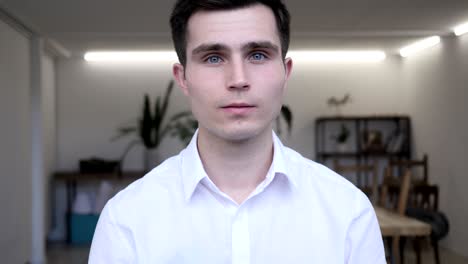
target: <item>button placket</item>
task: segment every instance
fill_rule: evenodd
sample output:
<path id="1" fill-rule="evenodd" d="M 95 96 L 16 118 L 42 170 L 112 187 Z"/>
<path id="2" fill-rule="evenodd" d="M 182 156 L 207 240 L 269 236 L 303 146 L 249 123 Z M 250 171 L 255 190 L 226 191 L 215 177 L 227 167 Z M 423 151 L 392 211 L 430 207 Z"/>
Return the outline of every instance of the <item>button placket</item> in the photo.
<path id="1" fill-rule="evenodd" d="M 232 216 L 232 264 L 250 264 L 250 242 L 249 223 L 248 214 L 245 206 L 241 206 L 237 211 L 237 213 Z"/>

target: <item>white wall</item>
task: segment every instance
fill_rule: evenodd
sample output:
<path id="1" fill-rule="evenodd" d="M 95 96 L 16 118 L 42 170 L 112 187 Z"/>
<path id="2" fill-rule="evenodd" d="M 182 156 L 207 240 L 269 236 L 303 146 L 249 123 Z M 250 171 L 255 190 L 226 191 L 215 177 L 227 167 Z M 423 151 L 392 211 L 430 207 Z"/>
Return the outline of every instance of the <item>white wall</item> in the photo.
<path id="1" fill-rule="evenodd" d="M 0 20 L 0 122 L 1 126 L 0 133 L 0 204 L 1 208 L 0 227 L 0 253 L 3 263 L 25 263 L 29 258 L 31 251 L 31 134 L 30 93 L 30 56 L 30 48 L 28 39 L 15 31 Z"/>
<path id="2" fill-rule="evenodd" d="M 45 237 L 52 227 L 53 223 L 51 205 L 53 198 L 50 186 L 52 183 L 52 177 L 56 164 L 56 109 L 55 62 L 53 57 L 44 52 L 41 56 L 41 96 L 42 132 L 42 153 L 43 157 L 42 192 L 43 204 L 42 209 L 44 210 L 43 215 L 44 219 L 42 229 L 41 236 L 44 242 L 45 241 Z"/>
<path id="3" fill-rule="evenodd" d="M 55 142 L 56 140 L 56 129 L 55 125 L 56 121 L 56 105 L 55 72 L 55 68 L 54 59 L 46 54 L 43 54 L 41 59 L 42 67 L 42 105 L 44 129 L 43 137 L 44 145 L 45 169 L 44 173 L 47 177 L 47 182 L 50 178 L 50 174 L 55 170 L 56 148 Z"/>
<path id="4" fill-rule="evenodd" d="M 2 217 L 0 221 L 1 234 L 0 243 L 0 254 L 6 257 L 6 263 L 23 263 L 27 261 L 34 263 L 45 263 L 45 231 L 50 224 L 47 204 L 49 200 L 47 197 L 51 174 L 55 169 L 55 147 L 56 143 L 55 132 L 55 68 L 53 58 L 43 49 L 42 40 L 29 35 L 29 33 L 20 33 L 0 20 L 0 121 L 2 125 L 0 141 L 1 148 L 0 153 L 1 176 L 2 184 L 0 190 L 2 205 Z"/>
<path id="5" fill-rule="evenodd" d="M 416 150 L 416 154 L 420 157 L 427 152 L 429 156 L 429 178 L 434 182 L 440 185 L 440 209 L 447 214 L 451 225 L 449 236 L 443 241 L 444 245 L 468 257 L 468 231 L 466 224 L 468 217 L 468 197 L 467 193 L 468 181 L 468 158 L 467 154 L 468 144 L 468 109 L 467 105 L 468 97 L 468 34 L 459 38 L 445 38 L 440 45 L 417 56 L 405 60 L 404 66 L 404 84 L 409 93 L 409 107 L 413 122 L 414 135 Z"/>

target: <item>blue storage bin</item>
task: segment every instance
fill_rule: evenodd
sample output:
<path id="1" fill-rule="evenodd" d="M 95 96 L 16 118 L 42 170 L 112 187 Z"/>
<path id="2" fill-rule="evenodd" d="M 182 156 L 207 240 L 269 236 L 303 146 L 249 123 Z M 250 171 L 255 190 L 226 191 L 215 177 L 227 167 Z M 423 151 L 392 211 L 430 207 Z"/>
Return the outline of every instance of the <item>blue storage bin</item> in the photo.
<path id="1" fill-rule="evenodd" d="M 72 244 L 91 244 L 94 233 L 99 217 L 99 215 L 93 214 L 78 214 L 72 213 L 70 218 L 71 230 L 70 239 Z"/>

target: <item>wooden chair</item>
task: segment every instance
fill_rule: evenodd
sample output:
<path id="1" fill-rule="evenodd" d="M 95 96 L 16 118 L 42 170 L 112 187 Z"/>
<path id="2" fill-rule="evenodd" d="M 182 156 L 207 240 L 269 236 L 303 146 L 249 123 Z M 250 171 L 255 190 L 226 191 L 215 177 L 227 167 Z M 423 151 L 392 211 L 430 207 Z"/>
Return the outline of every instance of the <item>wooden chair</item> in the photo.
<path id="1" fill-rule="evenodd" d="M 384 180 L 387 184 L 386 195 L 391 198 L 396 196 L 400 192 L 399 188 L 401 180 L 398 175 L 402 175 L 401 171 L 410 171 L 411 178 L 410 179 L 412 188 L 409 191 L 410 196 L 418 186 L 428 186 L 428 158 L 425 154 L 421 160 L 389 160 L 388 166 L 386 167 L 384 175 Z M 420 238 L 414 238 L 414 247 L 416 255 L 417 263 L 420 263 L 421 254 L 420 243 Z M 400 239 L 400 262 L 404 264 L 404 247 L 406 239 L 405 237 Z M 423 173 L 416 173 L 416 169 L 421 169 Z M 402 214 L 405 214 L 406 208 L 402 212 Z M 438 250 L 434 253 L 438 255 Z M 438 204 L 438 200 L 436 203 Z"/>
<path id="2" fill-rule="evenodd" d="M 423 160 L 390 160 L 387 166 L 384 171 L 383 186 L 385 186 L 385 193 L 381 189 L 380 196 L 380 203 L 384 199 L 395 207 L 396 200 L 399 196 L 400 190 L 402 183 L 401 175 L 406 175 L 408 172 L 411 177 L 410 180 L 411 186 L 428 185 L 428 174 L 427 155 L 424 155 Z M 417 167 L 421 167 L 423 171 L 422 177 L 416 178 L 414 171 Z M 389 207 L 385 205 L 381 204 L 383 207 Z M 404 209 L 402 213 L 404 215 Z"/>
<path id="3" fill-rule="evenodd" d="M 396 182 L 390 177 L 384 177 L 383 182 L 381 186 L 381 191 L 380 195 L 379 204 L 381 206 L 395 211 L 399 214 L 404 215 L 408 204 L 408 198 L 410 190 L 411 183 L 411 179 L 412 175 L 410 170 L 406 169 L 401 180 L 398 184 L 398 186 L 394 186 Z M 398 187 L 398 191 L 394 191 L 393 187 Z"/>
<path id="4" fill-rule="evenodd" d="M 378 170 L 376 164 L 364 165 L 344 165 L 339 163 L 338 160 L 334 160 L 334 170 L 338 173 L 342 175 L 350 174 L 351 173 L 355 173 L 357 177 L 357 187 L 363 191 L 370 199 L 373 204 L 376 204 L 378 197 Z M 363 184 L 359 176 L 363 176 L 361 175 L 367 176 Z"/>
<path id="5" fill-rule="evenodd" d="M 411 190 L 408 207 L 411 208 L 415 208 L 421 210 L 424 212 L 434 213 L 438 212 L 438 203 L 439 189 L 437 185 L 415 185 Z M 440 259 L 438 247 L 438 238 L 432 234 L 430 240 L 433 248 L 434 254 L 434 259 L 436 264 L 440 264 Z M 415 243 L 414 247 L 416 252 L 420 251 L 419 245 Z"/>
<path id="6" fill-rule="evenodd" d="M 428 185 L 419 185 L 415 186 L 411 189 L 411 193 L 409 198 L 409 206 L 416 208 L 419 208 L 434 212 L 438 211 L 438 205 L 439 189 L 437 185 L 432 185 L 426 184 Z"/>
<path id="7" fill-rule="evenodd" d="M 410 190 L 411 184 L 411 171 L 408 169 L 406 169 L 396 189 L 394 180 L 386 175 L 383 180 L 381 187 L 381 193 L 379 201 L 379 205 L 388 209 L 393 210 L 399 214 L 404 216 L 408 203 L 408 198 Z M 389 249 L 391 262 L 393 263 L 399 260 L 403 263 L 402 259 L 403 255 L 402 249 L 399 245 L 400 237 L 391 237 L 387 239 L 387 244 Z"/>
<path id="8" fill-rule="evenodd" d="M 422 184 L 428 184 L 428 158 L 426 153 L 421 160 L 398 160 L 390 159 L 385 173 L 386 175 L 390 175 L 395 174 L 395 170 L 399 170 L 397 174 L 401 174 L 402 171 L 406 169 L 412 169 L 412 185 L 414 186 Z M 422 174 L 416 173 L 416 169 L 422 169 Z"/>

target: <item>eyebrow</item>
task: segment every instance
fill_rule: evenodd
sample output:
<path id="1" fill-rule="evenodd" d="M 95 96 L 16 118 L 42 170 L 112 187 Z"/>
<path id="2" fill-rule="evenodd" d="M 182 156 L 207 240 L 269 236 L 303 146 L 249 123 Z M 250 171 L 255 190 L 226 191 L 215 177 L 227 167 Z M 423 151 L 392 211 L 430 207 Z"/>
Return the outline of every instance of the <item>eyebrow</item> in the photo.
<path id="1" fill-rule="evenodd" d="M 212 43 L 214 44 L 202 44 L 197 47 L 192 51 L 192 55 L 196 55 L 202 53 L 213 51 L 222 51 L 229 50 L 229 49 L 226 45 L 217 43 Z"/>
<path id="2" fill-rule="evenodd" d="M 269 41 L 254 41 L 246 43 L 242 46 L 242 50 L 245 51 L 256 49 L 268 49 L 273 51 L 276 53 L 280 52 L 279 51 L 279 47 L 273 43 Z M 230 50 L 230 49 L 227 45 L 219 43 L 209 43 L 207 44 L 202 44 L 197 47 L 192 51 L 192 55 L 195 55 L 207 52 L 220 51 L 226 51 Z"/>
<path id="3" fill-rule="evenodd" d="M 241 48 L 244 50 L 263 49 L 268 49 L 273 51 L 277 53 L 279 51 L 279 47 L 273 43 L 269 41 L 262 41 L 258 42 L 249 42 Z"/>

